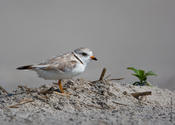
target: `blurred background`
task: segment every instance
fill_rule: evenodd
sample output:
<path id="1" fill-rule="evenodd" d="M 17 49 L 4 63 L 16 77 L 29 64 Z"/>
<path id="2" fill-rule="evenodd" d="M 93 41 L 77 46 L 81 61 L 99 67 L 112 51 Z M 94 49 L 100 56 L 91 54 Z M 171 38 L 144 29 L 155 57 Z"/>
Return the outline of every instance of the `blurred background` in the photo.
<path id="1" fill-rule="evenodd" d="M 16 70 L 15 68 L 19 66 L 28 64 L 39 63 L 44 60 L 73 50 L 79 47 L 87 47 L 94 51 L 94 53 L 99 60 L 100 61 L 90 63 L 85 73 L 77 78 L 84 78 L 88 80 L 94 80 L 98 79 L 103 67 L 107 67 L 107 72 L 112 75 L 111 77 L 115 78 L 126 77 L 122 82 L 130 84 L 136 80 L 126 68 L 130 66 L 147 70 L 152 70 L 158 74 L 158 76 L 149 79 L 153 84 L 162 88 L 175 89 L 175 17 L 175 0 L 1 0 L 0 3 L 0 85 L 9 90 L 13 89 L 20 84 L 32 87 L 38 86 L 44 84 L 51 83 L 51 81 L 46 81 L 37 77 L 36 73 Z"/>

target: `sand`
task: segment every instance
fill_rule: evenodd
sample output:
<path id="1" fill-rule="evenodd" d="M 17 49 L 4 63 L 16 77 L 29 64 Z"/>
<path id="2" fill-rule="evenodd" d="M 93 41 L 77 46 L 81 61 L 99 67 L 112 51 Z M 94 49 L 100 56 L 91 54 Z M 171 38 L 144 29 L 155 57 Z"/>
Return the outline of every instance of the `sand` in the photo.
<path id="1" fill-rule="evenodd" d="M 175 92 L 165 89 L 161 89 L 157 87 L 141 86 L 134 86 L 129 84 L 119 83 L 115 81 L 111 81 L 105 80 L 92 82 L 81 79 L 75 80 L 67 80 L 63 81 L 65 90 L 68 94 L 61 94 L 55 91 L 58 87 L 54 84 L 44 85 L 38 88 L 29 88 L 22 86 L 13 91 L 12 94 L 7 94 L 4 92 L 0 91 L 0 125 L 66 125 L 130 125 L 148 125 L 163 124 L 170 125 L 175 124 Z M 142 92 L 147 92 L 147 91 L 151 92 L 151 95 L 141 96 L 138 98 L 133 97 L 131 93 Z"/>

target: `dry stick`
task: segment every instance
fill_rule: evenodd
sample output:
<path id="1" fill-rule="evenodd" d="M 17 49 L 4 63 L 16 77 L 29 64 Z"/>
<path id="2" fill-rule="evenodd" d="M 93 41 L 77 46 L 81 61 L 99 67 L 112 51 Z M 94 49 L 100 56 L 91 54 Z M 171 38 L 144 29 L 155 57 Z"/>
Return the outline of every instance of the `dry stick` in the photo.
<path id="1" fill-rule="evenodd" d="M 28 86 L 18 85 L 18 88 L 28 90 L 26 91 L 30 91 L 30 88 L 26 87 Z"/>
<path id="2" fill-rule="evenodd" d="M 125 78 L 118 78 L 114 79 L 107 79 L 107 81 L 119 80 L 123 80 Z"/>
<path id="3" fill-rule="evenodd" d="M 99 109 L 105 109 L 102 107 L 97 105 L 89 104 L 84 104 L 89 107 L 93 107 Z M 116 107 L 108 105 L 106 105 L 110 108 L 108 109 L 115 109 Z"/>
<path id="4" fill-rule="evenodd" d="M 19 88 L 28 93 L 37 92 L 36 90 L 31 90 L 33 89 L 26 87 L 28 86 L 18 85 L 18 89 Z"/>
<path id="5" fill-rule="evenodd" d="M 127 106 L 129 105 L 121 103 L 113 101 L 112 102 L 119 105 Z"/>
<path id="6" fill-rule="evenodd" d="M 171 111 L 170 112 L 170 122 L 173 122 L 173 105 L 172 96 L 170 99 L 171 108 L 170 106 L 171 110 L 170 108 Z"/>
<path id="7" fill-rule="evenodd" d="M 1 91 L 7 94 L 9 93 L 1 86 L 0 85 L 0 90 L 3 90 Z"/>
<path id="8" fill-rule="evenodd" d="M 147 91 L 145 92 L 141 92 L 131 93 L 131 95 L 137 99 L 139 99 L 139 96 L 144 96 L 151 95 L 153 93 L 151 91 Z"/>
<path id="9" fill-rule="evenodd" d="M 18 108 L 18 106 L 26 103 L 33 102 L 35 100 L 31 99 L 24 99 L 19 102 L 19 103 L 9 106 L 9 108 Z"/>
<path id="10" fill-rule="evenodd" d="M 104 77 L 106 72 L 106 68 L 103 68 L 102 72 L 100 76 L 99 81 L 103 80 Z"/>

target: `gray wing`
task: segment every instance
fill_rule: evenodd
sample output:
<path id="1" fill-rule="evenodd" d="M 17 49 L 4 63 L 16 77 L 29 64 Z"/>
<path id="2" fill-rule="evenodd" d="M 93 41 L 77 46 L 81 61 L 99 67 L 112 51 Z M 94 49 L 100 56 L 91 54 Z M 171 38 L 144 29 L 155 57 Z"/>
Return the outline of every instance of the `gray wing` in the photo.
<path id="1" fill-rule="evenodd" d="M 77 63 L 76 59 L 71 55 L 73 54 L 64 54 L 66 55 L 58 56 L 53 58 L 48 60 L 48 61 L 38 64 L 39 65 L 35 67 L 43 70 L 55 70 L 64 72 L 66 71 L 70 71 L 74 68 L 75 68 Z"/>

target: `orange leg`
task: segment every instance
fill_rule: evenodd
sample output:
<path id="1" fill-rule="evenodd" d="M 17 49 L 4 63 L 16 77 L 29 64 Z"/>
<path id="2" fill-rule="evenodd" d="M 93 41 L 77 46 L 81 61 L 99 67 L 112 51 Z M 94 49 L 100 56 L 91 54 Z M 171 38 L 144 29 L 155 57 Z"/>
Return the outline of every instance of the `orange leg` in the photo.
<path id="1" fill-rule="evenodd" d="M 63 86 L 62 88 L 61 80 L 58 81 L 59 88 L 61 93 L 64 93 Z"/>

